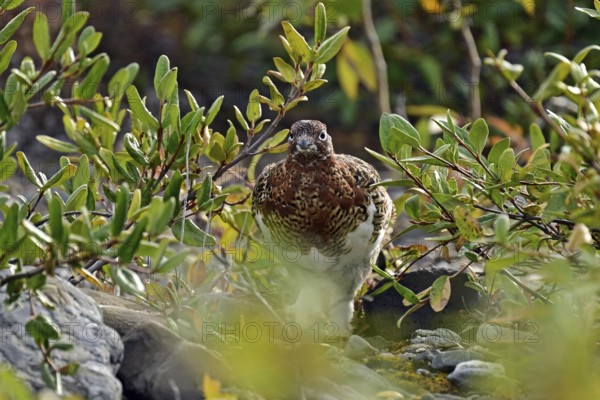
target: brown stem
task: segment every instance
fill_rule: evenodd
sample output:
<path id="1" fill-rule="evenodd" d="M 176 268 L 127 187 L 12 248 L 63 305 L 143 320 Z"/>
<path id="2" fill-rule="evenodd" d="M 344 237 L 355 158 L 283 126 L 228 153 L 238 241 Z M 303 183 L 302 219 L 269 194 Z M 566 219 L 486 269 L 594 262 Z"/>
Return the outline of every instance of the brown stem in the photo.
<path id="1" fill-rule="evenodd" d="M 378 87 L 378 98 L 380 111 L 382 112 L 390 113 L 391 111 L 387 70 L 387 66 L 380 41 L 376 31 L 372 13 L 371 0 L 363 0 L 362 3 L 363 19 L 366 35 L 370 45 L 376 68 Z"/>

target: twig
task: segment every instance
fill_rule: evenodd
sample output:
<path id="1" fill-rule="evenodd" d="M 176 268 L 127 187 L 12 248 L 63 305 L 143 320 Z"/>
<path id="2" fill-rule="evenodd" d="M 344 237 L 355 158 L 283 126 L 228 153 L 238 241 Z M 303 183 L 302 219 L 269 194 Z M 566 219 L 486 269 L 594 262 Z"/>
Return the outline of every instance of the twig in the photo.
<path id="1" fill-rule="evenodd" d="M 371 0 L 363 0 L 362 6 L 364 26 L 367 38 L 370 44 L 375 63 L 378 85 L 378 98 L 380 110 L 382 112 L 390 113 L 391 111 L 387 70 L 387 66 L 380 41 L 376 31 L 371 8 Z"/>
<path id="2" fill-rule="evenodd" d="M 37 267 L 39 268 L 31 269 L 31 270 L 18 273 L 8 276 L 0 280 L 0 287 L 1 287 L 9 283 L 17 280 L 29 278 L 34 276 L 44 271 L 46 269 L 43 267 Z"/>
<path id="3" fill-rule="evenodd" d="M 505 269 L 501 270 L 501 272 L 510 280 L 522 289 L 531 295 L 537 298 L 546 304 L 553 304 L 553 302 L 544 296 L 530 288 Z"/>
<path id="4" fill-rule="evenodd" d="M 482 64 L 481 59 L 478 53 L 476 43 L 470 28 L 469 23 L 466 19 L 463 19 L 461 28 L 461 32 L 467 46 L 471 68 L 471 75 L 469 85 L 469 93 L 471 105 L 471 118 L 474 120 L 481 116 L 481 100 L 479 92 L 481 66 Z"/>

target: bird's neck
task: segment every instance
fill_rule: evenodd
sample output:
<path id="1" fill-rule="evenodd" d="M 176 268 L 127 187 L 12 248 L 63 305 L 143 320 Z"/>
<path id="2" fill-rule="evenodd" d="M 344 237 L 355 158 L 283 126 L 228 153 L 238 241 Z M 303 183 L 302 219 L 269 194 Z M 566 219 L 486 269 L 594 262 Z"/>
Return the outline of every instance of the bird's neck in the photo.
<path id="1" fill-rule="evenodd" d="M 335 164 L 335 154 L 332 154 L 326 157 L 321 159 L 317 158 L 310 158 L 298 156 L 299 155 L 294 156 L 288 155 L 286 162 L 290 167 L 297 168 L 311 169 L 326 170 L 332 168 Z"/>

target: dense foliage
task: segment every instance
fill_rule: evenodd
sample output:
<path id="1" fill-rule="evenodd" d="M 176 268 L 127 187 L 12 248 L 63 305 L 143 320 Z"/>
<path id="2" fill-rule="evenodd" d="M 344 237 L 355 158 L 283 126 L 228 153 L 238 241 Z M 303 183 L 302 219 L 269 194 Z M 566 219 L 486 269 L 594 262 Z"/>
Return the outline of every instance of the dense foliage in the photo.
<path id="1" fill-rule="evenodd" d="M 381 110 L 390 109 L 390 100 L 381 95 L 381 75 L 377 76 L 377 40 L 370 45 L 346 40 L 347 26 L 328 37 L 327 7 L 320 3 L 314 10 L 314 40 L 308 41 L 289 21 L 282 21 L 282 57 L 273 58 L 275 68 L 262 78 L 264 89 L 249 90 L 247 106 L 233 108 L 234 121 L 223 119 L 222 95 L 210 104 L 200 104 L 192 92 L 178 88 L 179 69 L 164 55 L 157 59 L 148 99 L 134 83 L 140 69 L 134 62 L 107 76 L 111 62 L 107 53 L 97 53 L 103 34 L 86 25 L 89 14 L 75 9 L 75 1 L 63 1 L 60 30 L 52 36 L 48 18 L 31 7 L 23 9 L 0 30 L 0 71 L 4 85 L 0 94 L 0 269 L 9 271 L 0 282 L 13 301 L 22 295 L 51 308 L 41 291 L 47 276 L 70 270 L 73 284 L 87 281 L 101 290 L 122 291 L 165 313 L 173 329 L 185 335 L 206 322 L 223 318 L 206 305 L 204 294 L 216 291 L 253 298 L 275 314 L 269 294 L 277 290 L 274 277 L 278 272 L 255 243 L 249 198 L 257 164 L 262 155 L 284 152 L 287 130 L 276 130 L 286 113 L 309 98 L 305 95 L 325 84 L 325 64 L 337 55 L 337 76 L 348 99 L 357 99 L 359 84 L 378 93 Z M 454 111 L 435 121 L 439 131 L 418 120 L 415 129 L 406 117 L 386 112 L 381 116 L 379 134 L 383 152 L 368 151 L 396 174 L 382 184 L 407 188 L 396 201 L 397 213 L 405 212 L 413 224 L 395 235 L 397 240 L 416 228 L 427 231 L 435 245 L 403 252 L 391 245 L 387 271 L 374 267 L 379 274 L 396 279 L 385 288 L 399 291 L 415 310 L 426 305 L 442 313 L 450 295 L 450 277 L 440 277 L 424 292 L 414 293 L 402 286 L 401 277 L 418 260 L 434 251 L 449 259 L 457 252 L 463 272 L 478 265 L 486 273 L 481 277 L 471 273 L 471 285 L 489 300 L 489 307 L 475 315 L 480 322 L 494 322 L 519 344 L 502 349 L 512 361 L 512 375 L 527 383 L 548 375 L 557 378 L 528 388 L 555 398 L 585 398 L 600 392 L 597 363 L 600 224 L 600 137 L 598 72 L 585 65 L 600 46 L 587 46 L 570 55 L 546 54 L 556 66 L 533 88 L 516 83 L 529 69 L 506 61 L 507 53 L 496 44 L 487 46 L 498 54 L 485 59 L 484 77 L 493 73 L 517 94 L 506 107 L 487 107 L 476 90 L 461 106 L 471 118 L 461 117 Z M 31 109 L 49 106 L 60 110 L 67 141 L 43 134 L 36 139 L 49 148 L 65 154 L 56 165 L 38 165 L 7 141 L 7 135 Z M 69 349 L 59 341 L 54 326 L 33 310 L 27 329 L 44 355 L 43 371 L 47 384 L 60 392 L 60 375 L 76 373 L 77 365 L 56 366 L 51 351 Z M 529 147 L 506 138 L 490 138 L 490 121 L 479 118 L 486 109 L 502 112 L 514 123 L 523 114 Z M 18 42 L 10 39 L 30 13 L 33 17 L 32 34 L 37 56 L 21 58 L 19 67 L 10 68 Z M 31 197 L 9 194 L 17 172 L 36 190 Z M 466 13 L 444 29 L 460 29 L 468 45 L 472 36 Z M 478 89 L 480 61 L 475 47 L 469 65 Z M 23 0 L 0 0 L 0 14 L 19 9 Z M 444 15 L 453 11 L 423 1 L 426 15 Z M 359 18 L 351 6 L 338 14 L 337 24 Z M 439 107 L 408 109 L 410 115 L 428 116 L 439 113 Z M 445 81 L 429 62 L 427 82 Z M 599 20 L 600 3 L 595 0 L 596 9 L 578 10 Z M 483 40 L 505 35 L 503 31 L 495 36 L 484 28 Z M 394 35 L 382 36 L 382 46 L 391 45 Z M 413 56 L 412 61 L 427 64 L 430 58 Z M 272 112 L 272 121 L 262 116 L 265 108 Z M 1 370 L 0 380 L 13 379 Z M 173 7 L 181 2 L 168 2 L 163 7 Z"/>

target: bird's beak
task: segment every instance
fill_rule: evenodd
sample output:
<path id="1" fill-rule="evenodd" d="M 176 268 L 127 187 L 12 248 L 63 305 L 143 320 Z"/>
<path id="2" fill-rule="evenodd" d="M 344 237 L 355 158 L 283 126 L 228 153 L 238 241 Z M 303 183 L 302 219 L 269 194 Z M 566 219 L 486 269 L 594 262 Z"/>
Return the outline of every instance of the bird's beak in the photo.
<path id="1" fill-rule="evenodd" d="M 308 139 L 304 138 L 300 138 L 297 144 L 299 150 L 305 150 L 309 149 L 310 145 L 310 143 Z"/>

